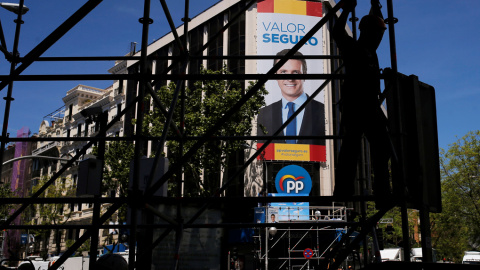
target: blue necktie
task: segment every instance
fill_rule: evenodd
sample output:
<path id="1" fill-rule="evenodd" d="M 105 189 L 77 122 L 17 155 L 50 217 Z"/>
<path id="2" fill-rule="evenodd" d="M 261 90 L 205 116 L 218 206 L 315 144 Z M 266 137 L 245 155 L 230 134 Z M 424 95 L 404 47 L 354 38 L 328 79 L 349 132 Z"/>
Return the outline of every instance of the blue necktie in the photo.
<path id="1" fill-rule="evenodd" d="M 296 118 L 295 118 L 287 125 L 286 132 L 286 136 L 296 136 Z M 293 114 L 295 110 L 294 109 L 294 104 L 293 102 L 289 102 L 287 103 L 288 109 L 288 118 L 290 118 Z M 294 139 L 289 139 L 285 141 L 288 143 L 296 143 L 296 140 Z"/>

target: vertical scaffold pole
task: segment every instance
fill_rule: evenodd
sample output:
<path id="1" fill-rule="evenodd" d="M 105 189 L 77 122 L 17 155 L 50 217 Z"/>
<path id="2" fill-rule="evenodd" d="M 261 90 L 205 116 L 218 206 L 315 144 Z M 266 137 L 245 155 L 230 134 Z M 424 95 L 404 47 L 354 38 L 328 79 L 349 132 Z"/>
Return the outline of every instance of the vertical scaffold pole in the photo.
<path id="1" fill-rule="evenodd" d="M 398 110 L 399 94 L 399 89 L 397 75 L 398 70 L 397 63 L 396 47 L 395 34 L 395 28 L 394 26 L 397 21 L 393 14 L 393 7 L 392 0 L 387 0 L 387 7 L 388 17 L 387 21 L 389 25 L 388 30 L 389 28 L 390 53 L 392 73 L 393 78 L 391 78 L 393 82 L 393 96 L 395 97 L 396 107 Z M 409 238 L 408 217 L 406 201 L 406 187 L 402 186 L 401 192 L 402 192 L 401 212 L 402 222 L 402 230 L 404 246 L 403 245 L 404 261 L 410 261 L 410 243 Z M 400 145 L 396 150 L 399 158 L 398 162 L 399 162 L 400 179 L 403 186 L 405 183 L 405 169 L 403 160 L 405 157 L 403 151 L 403 139 L 401 138 L 399 139 Z M 399 136 L 403 136 L 403 132 L 400 124 L 398 127 L 398 132 Z M 402 123 L 402 119 L 400 118 L 398 123 Z M 400 116 L 400 113 L 396 114 Z"/>
<path id="2" fill-rule="evenodd" d="M 136 134 L 134 156 L 132 187 L 133 201 L 130 197 L 131 217 L 131 229 L 129 245 L 130 246 L 129 259 L 129 270 L 133 270 L 136 269 L 136 261 L 137 227 L 139 206 L 137 203 L 141 192 L 139 188 L 140 168 L 140 160 L 143 155 L 143 147 L 142 130 L 144 119 L 144 98 L 147 81 L 146 76 L 149 70 L 148 66 L 147 55 L 149 26 L 153 21 L 150 17 L 150 0 L 144 0 L 144 8 L 143 17 L 138 20 L 142 25 L 142 39 L 141 48 L 140 71 L 141 78 L 139 82 L 137 111 Z M 151 259 L 151 255 L 140 265 L 145 269 L 149 269 L 151 265 L 146 265 Z M 139 244 L 139 255 L 143 252 L 151 252 L 151 250 L 142 250 L 142 246 Z"/>

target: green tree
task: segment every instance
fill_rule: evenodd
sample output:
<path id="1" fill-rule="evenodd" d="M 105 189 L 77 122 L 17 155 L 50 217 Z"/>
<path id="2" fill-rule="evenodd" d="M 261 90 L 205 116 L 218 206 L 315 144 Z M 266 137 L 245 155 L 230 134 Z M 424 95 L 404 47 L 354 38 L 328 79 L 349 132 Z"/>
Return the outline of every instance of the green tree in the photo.
<path id="1" fill-rule="evenodd" d="M 449 190 L 448 183 L 442 182 L 442 192 L 443 196 L 442 200 L 443 208 L 442 213 L 431 214 L 432 232 L 432 245 L 437 251 L 437 259 L 445 258 L 452 261 L 459 263 L 462 261 L 463 253 L 464 251 L 473 249 L 472 248 L 469 243 L 469 227 L 467 224 L 465 219 L 459 211 L 459 198 L 455 198 L 455 195 Z M 461 202 L 462 205 L 465 202 Z"/>
<path id="2" fill-rule="evenodd" d="M 112 141 L 106 144 L 105 148 L 104 159 L 103 173 L 101 191 L 103 195 L 111 191 L 115 192 L 117 197 L 127 197 L 130 175 L 130 167 L 134 154 L 134 144 L 130 141 L 125 141 Z M 118 222 L 126 221 L 127 215 L 127 205 L 123 204 L 117 212 Z M 90 246 L 90 241 L 88 244 L 84 244 L 77 252 L 79 254 L 83 251 L 88 250 Z M 98 156 L 98 147 L 93 147 L 92 151 L 92 155 Z M 67 245 L 73 243 L 67 243 Z M 112 221 L 115 220 L 113 217 Z"/>
<path id="3" fill-rule="evenodd" d="M 132 142 L 124 141 L 114 141 L 107 144 L 105 154 L 105 162 L 102 187 L 102 192 L 106 192 L 110 190 L 114 190 L 117 191 L 120 197 L 125 197 L 127 194 L 129 179 L 130 168 L 130 164 L 133 158 L 134 154 L 134 147 Z"/>
<path id="4" fill-rule="evenodd" d="M 445 259 L 460 263 L 466 250 L 478 250 L 480 243 L 480 148 L 480 131 L 473 131 L 468 133 L 456 142 L 450 145 L 448 151 L 441 150 L 440 157 L 442 197 L 442 213 L 430 213 L 430 225 L 433 248 L 437 251 L 437 259 Z M 393 230 L 390 235 L 386 234 L 387 247 L 391 245 L 400 245 L 402 240 L 400 211 L 397 207 L 387 212 L 384 218 L 393 218 Z M 408 214 L 412 248 L 421 244 L 413 241 L 412 234 L 415 230 L 415 226 L 419 226 L 417 211 L 409 209 Z M 373 213 L 373 203 L 369 208 L 368 214 Z M 379 224 L 381 229 L 391 224 Z"/>
<path id="5" fill-rule="evenodd" d="M 105 164 L 104 168 L 102 186 L 102 193 L 104 193 L 112 190 L 116 192 L 119 197 L 127 197 L 130 169 L 130 164 L 133 159 L 134 153 L 134 147 L 133 142 L 125 141 L 114 141 L 107 144 L 104 159 Z M 124 204 L 119 210 L 119 220 L 126 220 L 126 216 L 127 208 Z M 96 147 L 93 152 L 95 154 L 99 151 Z"/>
<path id="6" fill-rule="evenodd" d="M 432 231 L 433 245 L 443 257 L 450 258 L 457 262 L 461 261 L 464 251 L 473 249 L 477 249 L 480 243 L 480 150 L 480 131 L 473 131 L 468 133 L 456 142 L 450 145 L 448 151 L 441 151 L 442 197 L 443 212 L 438 214 L 434 214 L 432 220 L 433 226 Z"/>
<path id="7" fill-rule="evenodd" d="M 0 184 L 0 198 L 11 198 L 16 197 L 14 191 L 13 193 L 10 187 L 8 182 L 5 184 Z M 13 209 L 14 205 L 10 204 L 0 204 L 0 220 L 3 220 L 9 217 L 10 215 L 10 211 Z"/>
<path id="8" fill-rule="evenodd" d="M 76 250 L 75 255 L 76 256 L 82 256 L 82 253 L 86 251 L 87 252 L 91 251 L 90 250 L 90 239 L 88 239 Z M 76 241 L 72 239 L 67 239 L 66 241 L 66 245 L 67 249 L 71 247 Z"/>
<path id="9" fill-rule="evenodd" d="M 174 123 L 178 126 L 184 124 L 186 136 L 201 136 L 219 120 L 242 96 L 244 91 L 238 81 L 212 80 L 201 80 L 194 83 L 193 87 L 186 89 L 184 122 L 181 121 L 181 106 L 176 106 L 173 119 Z M 208 196 L 215 192 L 220 186 L 220 177 L 223 169 L 225 169 L 231 155 L 242 148 L 245 142 L 240 140 L 218 141 L 214 140 L 206 143 L 184 167 L 185 180 L 184 191 L 184 196 Z M 260 108 L 265 105 L 264 97 L 267 92 L 263 86 L 257 94 L 252 96 L 213 136 L 242 136 L 251 134 L 253 118 L 257 115 Z M 155 107 L 149 111 L 145 118 L 145 132 L 151 136 L 161 136 L 165 116 Z M 170 140 L 167 142 L 169 163 L 171 164 L 177 163 L 182 155 L 179 140 Z M 157 95 L 164 104 L 171 104 L 176 86 L 173 82 L 158 90 Z M 220 75 L 229 73 L 225 67 L 219 71 L 212 71 L 201 68 L 200 74 Z M 197 142 L 193 140 L 186 140 L 184 144 L 183 154 Z M 175 188 L 175 181 L 170 181 L 169 190 Z M 174 130 L 169 128 L 169 136 L 175 136 Z M 246 91 L 253 86 L 252 82 Z"/>
<path id="10" fill-rule="evenodd" d="M 65 211 L 65 204 L 37 204 L 32 210 L 38 218 L 35 225 L 63 225 L 69 220 L 73 212 L 68 210 Z M 75 196 L 76 188 L 72 181 L 64 177 L 58 179 L 43 192 L 38 198 L 50 198 L 73 197 Z M 62 230 L 58 229 L 53 230 L 56 248 L 56 254 L 60 253 Z M 44 239 L 44 243 L 47 243 L 50 236 L 50 230 L 38 230 L 33 232 L 35 235 L 40 236 Z M 43 186 L 49 179 L 46 175 L 39 180 L 38 184 L 32 187 L 32 193 L 37 192 L 39 188 Z"/>
<path id="11" fill-rule="evenodd" d="M 401 207 L 394 207 L 385 214 L 377 225 L 377 229 L 382 229 L 383 231 L 384 248 L 389 248 L 402 247 L 404 243 L 402 227 Z M 414 209 L 407 209 L 408 222 L 409 232 L 409 241 L 412 248 L 422 246 L 419 242 L 415 237 L 415 233 L 418 233 L 419 228 L 418 219 L 418 211 Z M 375 206 L 374 202 L 367 202 L 367 217 L 369 217 L 376 213 Z M 384 222 L 388 220 L 393 222 Z"/>

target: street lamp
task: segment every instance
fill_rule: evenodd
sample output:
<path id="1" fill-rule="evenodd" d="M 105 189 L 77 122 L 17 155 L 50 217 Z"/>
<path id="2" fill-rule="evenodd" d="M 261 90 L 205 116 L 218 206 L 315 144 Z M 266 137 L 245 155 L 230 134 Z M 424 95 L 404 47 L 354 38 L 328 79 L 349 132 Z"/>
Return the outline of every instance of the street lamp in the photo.
<path id="1" fill-rule="evenodd" d="M 275 236 L 277 232 L 277 228 L 275 227 L 270 227 L 268 231 L 270 236 L 271 236 L 270 240 L 272 240 L 274 236 Z"/>
<path id="2" fill-rule="evenodd" d="M 29 11 L 29 8 L 24 5 L 22 9 L 20 9 L 20 4 L 11 3 L 7 3 L 1 2 L 0 5 L 2 7 L 12 12 L 13 12 L 18 15 L 20 10 L 21 10 L 21 14 L 23 15 Z"/>

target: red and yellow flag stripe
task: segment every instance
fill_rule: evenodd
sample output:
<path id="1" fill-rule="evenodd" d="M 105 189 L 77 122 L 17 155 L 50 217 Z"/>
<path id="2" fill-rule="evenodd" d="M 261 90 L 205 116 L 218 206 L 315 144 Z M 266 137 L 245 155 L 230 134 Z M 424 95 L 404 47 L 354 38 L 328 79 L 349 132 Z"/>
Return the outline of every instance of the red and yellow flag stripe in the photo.
<path id="1" fill-rule="evenodd" d="M 258 0 L 257 5 L 257 12 L 262 13 L 272 13 L 291 14 L 312 16 L 321 17 L 323 16 L 322 3 L 320 2 L 307 1 L 295 0 Z"/>

